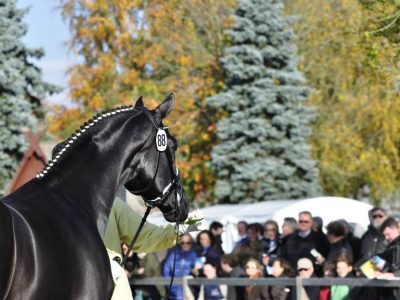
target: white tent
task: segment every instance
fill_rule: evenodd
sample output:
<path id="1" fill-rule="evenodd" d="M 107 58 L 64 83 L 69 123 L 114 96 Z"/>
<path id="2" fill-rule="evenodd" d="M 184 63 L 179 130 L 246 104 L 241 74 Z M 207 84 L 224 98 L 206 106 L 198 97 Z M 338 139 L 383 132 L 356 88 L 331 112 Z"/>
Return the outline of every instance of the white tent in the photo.
<path id="1" fill-rule="evenodd" d="M 232 248 L 234 242 L 238 238 L 235 224 L 241 220 L 251 223 L 258 222 L 263 223 L 268 220 L 272 219 L 278 222 L 279 226 L 281 226 L 285 217 L 293 217 L 298 220 L 298 213 L 302 211 L 310 211 L 313 216 L 318 216 L 322 218 L 325 225 L 334 220 L 344 219 L 350 223 L 355 223 L 361 226 L 365 230 L 369 224 L 368 213 L 372 206 L 362 202 L 350 199 L 338 197 L 320 197 L 311 199 L 297 200 L 282 200 L 266 201 L 248 204 L 229 204 L 215 205 L 200 209 L 201 212 L 205 218 L 205 222 L 207 226 L 213 221 L 220 221 L 224 226 L 224 232 L 222 237 L 224 250 L 229 253 Z M 160 212 L 149 215 L 148 221 L 152 223 L 161 225 L 167 223 Z"/>

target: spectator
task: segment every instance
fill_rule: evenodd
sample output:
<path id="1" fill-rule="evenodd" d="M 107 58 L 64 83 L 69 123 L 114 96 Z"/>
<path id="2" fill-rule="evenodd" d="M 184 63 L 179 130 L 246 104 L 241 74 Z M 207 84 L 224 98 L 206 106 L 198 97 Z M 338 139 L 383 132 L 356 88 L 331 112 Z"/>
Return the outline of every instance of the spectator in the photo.
<path id="1" fill-rule="evenodd" d="M 222 248 L 222 241 L 221 237 L 223 230 L 223 224 L 217 221 L 213 221 L 210 225 L 209 229 L 211 233 L 213 236 L 213 242 L 212 247 L 218 251 L 220 255 L 224 254 L 224 252 Z"/>
<path id="2" fill-rule="evenodd" d="M 399 225 L 397 221 L 393 218 L 389 216 L 382 224 L 380 229 L 383 234 L 385 238 L 389 243 L 388 247 L 383 253 L 379 255 L 386 263 L 382 266 L 377 266 L 382 270 L 376 273 L 376 277 L 379 279 L 389 279 L 395 277 L 400 277 L 400 240 Z M 400 297 L 399 293 L 397 288 L 382 288 L 380 294 L 382 299 L 399 299 Z"/>
<path id="3" fill-rule="evenodd" d="M 341 278 L 354 278 L 352 264 L 350 257 L 344 254 L 343 254 L 336 259 L 336 264 L 335 262 L 337 276 Z M 355 298 L 351 298 L 350 291 L 350 286 L 344 285 L 332 285 L 331 288 L 331 292 L 330 299 L 333 300 L 342 300 L 353 299 Z"/>
<path id="4" fill-rule="evenodd" d="M 313 264 L 311 260 L 307 258 L 302 258 L 298 260 L 297 265 L 298 276 L 305 279 L 308 278 L 315 277 Z M 318 300 L 319 298 L 320 289 L 319 286 L 304 286 L 301 291 L 301 295 L 300 299 L 305 300 Z M 295 289 L 294 289 L 292 293 L 292 299 L 297 299 L 297 297 Z"/>
<path id="5" fill-rule="evenodd" d="M 315 216 L 311 219 L 313 219 L 313 224 L 312 228 L 314 232 L 322 232 L 323 234 L 323 222 L 322 218 L 318 216 Z"/>
<path id="6" fill-rule="evenodd" d="M 294 273 L 291 267 L 289 262 L 284 259 L 280 258 L 276 258 L 278 259 L 275 259 L 272 265 L 272 276 L 275 278 L 293 277 Z M 273 285 L 274 286 L 269 286 L 267 287 L 268 291 L 266 300 L 267 299 L 272 300 L 287 300 L 290 293 L 290 288 L 285 286 Z"/>
<path id="7" fill-rule="evenodd" d="M 197 257 L 202 257 L 202 261 L 214 262 L 215 264 L 219 265 L 220 261 L 220 255 L 218 251 L 214 248 L 212 246 L 214 239 L 214 237 L 209 230 L 202 230 L 197 236 L 197 246 L 196 253 Z"/>
<path id="8" fill-rule="evenodd" d="M 211 300 L 217 300 L 224 299 L 224 297 L 218 285 L 204 285 L 204 299 Z M 206 261 L 203 267 L 203 271 L 204 275 L 207 279 L 213 279 L 217 278 L 217 267 L 214 262 L 212 262 Z"/>
<path id="9" fill-rule="evenodd" d="M 209 230 L 202 230 L 197 236 L 196 263 L 194 268 L 192 271 L 193 275 L 197 277 L 204 277 L 203 270 L 203 265 L 206 261 L 213 262 L 216 266 L 220 267 L 220 253 L 215 249 L 212 246 L 214 239 L 214 237 Z M 196 300 L 200 292 L 200 286 L 193 286 L 192 290 Z"/>
<path id="10" fill-rule="evenodd" d="M 335 271 L 336 267 L 334 263 L 332 262 L 326 262 L 323 267 L 323 277 L 326 278 L 331 278 L 336 276 L 336 272 Z M 330 298 L 330 286 L 321 286 L 320 289 L 319 300 L 329 300 Z"/>
<path id="11" fill-rule="evenodd" d="M 359 260 L 360 259 L 361 251 L 361 239 L 357 237 L 353 234 L 353 229 L 347 221 L 343 219 L 337 220 L 342 223 L 345 227 L 345 239 L 349 244 L 351 247 L 353 255 L 353 261 L 355 262 Z"/>
<path id="12" fill-rule="evenodd" d="M 380 207 L 373 207 L 369 212 L 370 226 L 369 224 L 368 229 L 364 234 L 361 239 L 361 259 L 355 264 L 358 266 L 369 259 L 376 255 L 381 253 L 385 250 L 387 246 L 387 242 L 384 236 L 379 230 L 380 227 L 387 217 L 386 210 Z"/>
<path id="13" fill-rule="evenodd" d="M 282 233 L 280 243 L 281 247 L 286 244 L 288 237 L 295 232 L 298 228 L 296 219 L 291 217 L 285 217 L 284 220 L 282 227 Z"/>
<path id="14" fill-rule="evenodd" d="M 186 232 L 181 238 L 180 244 L 176 252 L 175 277 L 180 278 L 191 274 L 191 271 L 194 267 L 196 258 L 196 254 L 192 249 L 193 241 L 191 235 Z M 174 270 L 174 259 L 175 251 L 169 251 L 168 253 L 162 269 L 162 275 L 165 277 L 172 277 Z M 170 290 L 168 299 L 173 300 L 184 300 L 183 295 L 183 290 L 182 285 L 172 285 Z"/>
<path id="15" fill-rule="evenodd" d="M 147 253 L 137 253 L 136 256 L 138 260 L 137 268 L 133 270 L 132 275 L 133 278 L 144 278 L 161 277 L 161 265 L 157 256 L 157 254 L 153 253 L 145 254 Z M 138 295 L 141 295 L 140 299 L 147 300 L 161 300 L 165 295 L 165 291 L 164 286 L 154 286 L 146 285 L 144 286 L 136 286 L 135 289 L 136 295 L 134 299 L 139 299 Z"/>
<path id="16" fill-rule="evenodd" d="M 353 256 L 352 250 L 350 245 L 345 238 L 346 232 L 345 226 L 342 222 L 338 221 L 332 221 L 327 226 L 327 236 L 329 241 L 331 245 L 329 253 L 325 261 L 335 262 L 340 255 L 347 255 L 352 262 Z"/>
<path id="17" fill-rule="evenodd" d="M 226 254 L 221 257 L 221 268 L 223 272 L 227 277 L 232 278 L 237 278 L 244 277 L 245 273 L 241 267 L 239 265 L 239 260 L 237 256 L 233 254 Z M 242 287 L 238 286 L 233 286 L 229 285 L 227 289 L 227 300 L 244 300 L 244 292 Z"/>
<path id="18" fill-rule="evenodd" d="M 299 212 L 299 228 L 296 232 L 289 236 L 285 245 L 281 247 L 281 250 L 278 256 L 284 258 L 289 261 L 293 269 L 297 268 L 296 267 L 297 261 L 301 258 L 306 257 L 315 263 L 315 257 L 310 253 L 314 250 L 321 254 L 324 257 L 326 257 L 329 251 L 329 245 L 328 241 L 320 238 L 312 231 L 312 217 L 311 213 L 307 211 Z"/>
<path id="19" fill-rule="evenodd" d="M 268 290 L 266 286 L 254 285 L 249 285 L 251 286 L 246 286 L 246 298 L 244 299 L 251 300 L 255 300 L 268 299 Z M 261 263 L 256 259 L 250 258 L 247 262 L 245 266 L 245 271 L 247 275 L 250 279 L 255 279 L 264 277 L 263 276 L 263 269 Z"/>
<path id="20" fill-rule="evenodd" d="M 264 233 L 262 239 L 264 251 L 265 255 L 266 253 L 271 260 L 272 259 L 276 258 L 278 252 L 279 242 L 279 227 L 277 223 L 273 220 L 269 220 L 265 222 L 264 227 Z"/>
<path id="21" fill-rule="evenodd" d="M 261 260 L 262 259 L 263 249 L 263 245 L 258 235 L 258 229 L 257 225 L 254 223 L 247 226 L 247 236 L 248 240 L 243 244 L 238 247 L 233 253 L 238 256 L 240 263 L 243 267 L 244 265 L 248 259 L 252 258 Z"/>
<path id="22" fill-rule="evenodd" d="M 245 221 L 239 221 L 237 225 L 238 234 L 239 236 L 239 240 L 235 242 L 234 248 L 233 248 L 232 252 L 234 252 L 238 246 L 245 243 L 247 240 L 247 229 L 248 223 Z"/>

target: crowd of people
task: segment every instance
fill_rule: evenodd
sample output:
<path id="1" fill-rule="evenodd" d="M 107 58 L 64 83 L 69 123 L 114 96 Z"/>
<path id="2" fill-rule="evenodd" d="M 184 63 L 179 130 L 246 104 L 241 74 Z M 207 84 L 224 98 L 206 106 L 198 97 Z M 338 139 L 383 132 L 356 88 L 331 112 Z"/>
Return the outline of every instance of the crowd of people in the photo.
<path id="1" fill-rule="evenodd" d="M 236 225 L 240 237 L 231 253 L 224 253 L 222 245 L 221 235 L 223 231 L 223 224 L 214 221 L 208 230 L 202 230 L 194 237 L 189 233 L 183 233 L 176 248 L 169 249 L 163 259 L 154 254 L 135 253 L 128 260 L 125 267 L 129 278 L 156 277 L 160 276 L 169 277 L 181 277 L 188 276 L 212 278 L 221 277 L 239 278 L 243 277 L 252 278 L 284 278 L 298 276 L 302 278 L 323 277 L 337 277 L 342 278 L 365 277 L 361 267 L 366 261 L 379 259 L 379 263 L 376 267 L 373 277 L 387 279 L 400 276 L 400 232 L 398 220 L 389 216 L 383 208 L 375 207 L 369 211 L 370 225 L 361 238 L 354 236 L 351 225 L 345 220 L 336 220 L 326 225 L 324 234 L 322 219 L 307 211 L 299 212 L 298 219 L 286 217 L 280 229 L 274 220 L 266 220 L 265 224 L 255 223 L 249 224 L 242 220 Z M 193 286 L 190 291 L 192 299 L 249 299 L 296 299 L 296 288 L 291 286 L 273 286 L 251 285 L 244 287 L 227 286 L 225 289 L 221 286 L 206 285 L 202 287 Z M 314 286 L 305 286 L 302 290 L 301 299 L 319 300 L 372 299 L 397 299 L 397 289 L 389 288 L 380 288 L 350 287 L 343 284 L 324 287 Z M 187 300 L 187 294 L 182 285 L 173 285 L 169 291 L 164 286 L 132 286 L 135 300 L 144 300 L 163 299 L 168 291 L 168 300 Z"/>

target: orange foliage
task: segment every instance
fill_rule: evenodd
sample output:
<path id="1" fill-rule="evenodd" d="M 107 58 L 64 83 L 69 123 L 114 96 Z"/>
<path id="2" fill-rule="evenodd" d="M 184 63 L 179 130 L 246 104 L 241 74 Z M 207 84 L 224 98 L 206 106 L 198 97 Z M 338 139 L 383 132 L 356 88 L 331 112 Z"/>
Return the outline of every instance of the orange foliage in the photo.
<path id="1" fill-rule="evenodd" d="M 109 107 L 132 103 L 134 98 L 142 95 L 147 106 L 154 107 L 171 91 L 175 92 L 178 104 L 168 122 L 172 132 L 178 138 L 180 143 L 178 164 L 190 195 L 196 199 L 209 199 L 214 181 L 212 173 L 205 165 L 210 158 L 210 152 L 215 133 L 214 117 L 205 114 L 205 98 L 216 93 L 221 89 L 223 81 L 219 62 L 225 41 L 223 32 L 229 24 L 229 16 L 235 1 L 199 0 L 172 1 L 151 0 L 147 1 L 109 0 L 86 1 L 82 0 L 63 0 L 63 13 L 70 26 L 73 38 L 70 42 L 71 48 L 81 57 L 83 62 L 74 66 L 70 71 L 69 89 L 71 98 L 78 108 L 55 107 L 53 115 L 49 120 L 51 132 L 59 137 L 63 138 L 90 116 Z"/>

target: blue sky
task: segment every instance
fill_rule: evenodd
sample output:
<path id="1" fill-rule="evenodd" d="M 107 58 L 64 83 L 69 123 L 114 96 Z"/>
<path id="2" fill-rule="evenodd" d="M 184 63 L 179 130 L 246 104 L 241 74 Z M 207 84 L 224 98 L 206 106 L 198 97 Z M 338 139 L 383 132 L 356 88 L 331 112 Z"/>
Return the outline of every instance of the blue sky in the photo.
<path id="1" fill-rule="evenodd" d="M 67 79 L 66 72 L 69 66 L 71 66 L 75 58 L 69 53 L 68 48 L 65 43 L 70 37 L 68 27 L 62 18 L 59 6 L 60 1 L 56 0 L 18 0 L 17 5 L 20 8 L 32 7 L 29 12 L 25 17 L 24 21 L 28 26 L 28 33 L 23 39 L 27 46 L 31 48 L 43 48 L 45 51 L 45 56 L 35 64 L 42 69 L 44 79 L 48 82 L 53 83 L 65 88 L 67 85 Z M 68 103 L 68 97 L 64 88 L 64 92 L 49 98 L 50 102 Z"/>

